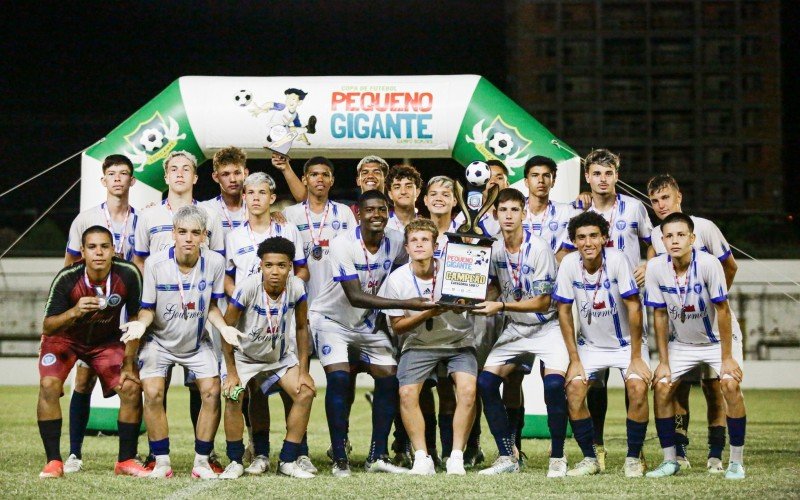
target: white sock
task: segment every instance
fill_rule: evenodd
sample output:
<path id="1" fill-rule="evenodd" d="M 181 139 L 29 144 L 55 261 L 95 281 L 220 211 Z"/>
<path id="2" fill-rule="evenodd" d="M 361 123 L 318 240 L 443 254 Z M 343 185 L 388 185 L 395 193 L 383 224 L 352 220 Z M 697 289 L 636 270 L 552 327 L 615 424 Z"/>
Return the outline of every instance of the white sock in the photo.
<path id="1" fill-rule="evenodd" d="M 171 466 L 170 459 L 169 455 L 155 455 L 154 458 L 155 456 L 156 465 L 160 466 L 163 465 L 167 466 Z"/>
<path id="2" fill-rule="evenodd" d="M 729 462 L 736 462 L 742 464 L 743 462 L 743 446 L 730 446 L 730 455 Z"/>
<path id="3" fill-rule="evenodd" d="M 676 446 L 672 446 L 667 448 L 662 448 L 664 456 L 664 461 L 676 461 L 677 457 L 676 450 Z"/>
<path id="4" fill-rule="evenodd" d="M 451 451 L 450 458 L 463 460 L 463 451 L 461 450 L 455 450 L 455 449 Z"/>
<path id="5" fill-rule="evenodd" d="M 195 458 L 194 463 L 195 466 L 200 465 L 207 465 L 208 463 L 209 457 L 208 455 L 204 455 L 196 454 Z"/>
<path id="6" fill-rule="evenodd" d="M 426 451 L 424 450 L 416 450 L 414 456 L 414 461 L 420 460 L 424 460 L 428 455 Z"/>

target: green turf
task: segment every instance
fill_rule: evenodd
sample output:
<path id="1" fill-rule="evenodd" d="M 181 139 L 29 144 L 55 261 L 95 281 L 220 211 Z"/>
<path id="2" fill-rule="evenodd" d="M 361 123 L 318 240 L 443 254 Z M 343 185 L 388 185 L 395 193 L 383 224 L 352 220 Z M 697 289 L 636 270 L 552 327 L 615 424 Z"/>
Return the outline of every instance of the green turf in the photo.
<path id="1" fill-rule="evenodd" d="M 269 475 L 260 478 L 244 477 L 235 481 L 200 481 L 191 479 L 189 473 L 193 456 L 193 444 L 186 389 L 176 388 L 169 393 L 169 414 L 171 426 L 172 462 L 177 477 L 169 480 L 148 480 L 113 476 L 112 469 L 118 443 L 115 437 L 87 437 L 84 447 L 85 471 L 64 479 L 41 481 L 37 477 L 45 459 L 35 420 L 36 389 L 26 387 L 1 387 L 0 392 L 4 416 L 0 420 L 0 455 L 3 465 L 0 471 L 0 496 L 8 498 L 88 498 L 92 497 L 143 498 L 242 498 L 246 496 L 287 498 L 324 497 L 332 498 L 355 497 L 452 497 L 469 498 L 496 497 L 515 498 L 536 496 L 649 497 L 654 496 L 724 498 L 742 497 L 779 498 L 797 497 L 800 491 L 800 391 L 747 391 L 748 431 L 745 459 L 748 477 L 743 481 L 728 481 L 704 472 L 706 428 L 701 419 L 705 407 L 700 390 L 692 391 L 693 418 L 690 429 L 690 456 L 696 467 L 670 479 L 625 479 L 620 469 L 625 455 L 624 403 L 621 391 L 612 390 L 606 434 L 609 469 L 601 476 L 552 480 L 545 479 L 547 440 L 525 440 L 523 447 L 530 459 L 522 474 L 486 478 L 471 472 L 465 477 L 403 477 L 384 475 L 368 475 L 356 467 L 350 479 L 331 478 L 325 452 L 328 446 L 328 432 L 324 417 L 324 392 L 320 391 L 314 406 L 309 435 L 312 458 L 323 474 L 312 480 L 304 481 Z M 369 408 L 360 392 L 354 407 L 351 428 L 354 463 L 363 464 L 371 428 Z M 273 465 L 282 441 L 283 421 L 279 398 L 273 396 L 270 401 L 276 418 L 271 435 Z M 654 427 L 650 424 L 645 450 L 651 464 L 661 458 Z M 496 458 L 496 450 L 484 422 L 483 446 L 489 460 Z M 579 456 L 578 448 L 570 438 L 566 450 L 572 464 Z M 65 421 L 61 451 L 68 452 L 68 433 Z M 224 438 L 220 430 L 216 442 L 218 451 L 224 456 Z M 146 438 L 140 438 L 140 451 L 147 450 Z M 64 397 L 62 407 L 66 415 L 68 400 Z"/>

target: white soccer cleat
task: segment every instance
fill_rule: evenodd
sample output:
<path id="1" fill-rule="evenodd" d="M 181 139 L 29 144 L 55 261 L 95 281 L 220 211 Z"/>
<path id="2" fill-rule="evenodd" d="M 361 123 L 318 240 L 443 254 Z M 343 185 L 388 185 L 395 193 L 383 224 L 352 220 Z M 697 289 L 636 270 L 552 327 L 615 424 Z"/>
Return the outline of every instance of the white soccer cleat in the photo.
<path id="1" fill-rule="evenodd" d="M 77 458 L 75 454 L 70 454 L 69 458 L 64 462 L 63 469 L 64 474 L 70 474 L 80 472 L 82 471 L 82 459 Z"/>
<path id="2" fill-rule="evenodd" d="M 679 464 L 681 469 L 690 469 L 691 465 L 687 457 L 683 456 L 677 456 L 676 459 L 677 463 Z"/>
<path id="3" fill-rule="evenodd" d="M 547 478 L 556 478 L 565 477 L 567 473 L 567 461 L 565 456 L 561 458 L 550 458 L 548 467 Z"/>
<path id="4" fill-rule="evenodd" d="M 303 468 L 297 461 L 292 462 L 280 462 L 278 469 L 279 474 L 284 475 L 290 477 L 301 479 L 310 479 L 315 477 L 315 475 L 303 469 Z"/>
<path id="5" fill-rule="evenodd" d="M 211 480 L 219 478 L 218 474 L 214 472 L 209 463 L 207 459 L 201 460 L 195 460 L 191 475 L 194 478 L 206 480 Z"/>
<path id="6" fill-rule="evenodd" d="M 367 473 L 379 473 L 402 474 L 408 473 L 409 469 L 392 464 L 388 457 L 384 456 L 379 458 L 373 462 L 367 461 L 364 467 Z"/>
<path id="7" fill-rule="evenodd" d="M 738 462 L 731 461 L 725 473 L 725 479 L 737 480 L 745 478 L 745 470 L 742 464 Z"/>
<path id="8" fill-rule="evenodd" d="M 314 466 L 309 456 L 303 455 L 298 457 L 297 464 L 304 470 L 314 475 L 318 474 L 318 469 Z"/>
<path id="9" fill-rule="evenodd" d="M 463 458 L 448 457 L 446 464 L 446 471 L 447 475 L 466 475 L 466 471 L 464 465 L 464 459 Z"/>
<path id="10" fill-rule="evenodd" d="M 478 472 L 480 475 L 494 475 L 506 473 L 519 473 L 520 470 L 518 460 L 510 456 L 499 456 L 491 466 Z"/>
<path id="11" fill-rule="evenodd" d="M 413 467 L 408 471 L 408 474 L 413 475 L 435 475 L 436 472 L 435 467 L 433 460 L 428 454 L 423 457 L 416 457 L 413 463 Z M 463 460 L 462 462 L 462 469 L 463 467 Z"/>
<path id="12" fill-rule="evenodd" d="M 642 462 L 639 458 L 631 457 L 626 457 L 626 459 L 623 468 L 625 477 L 642 477 L 644 474 L 644 466 Z"/>
<path id="13" fill-rule="evenodd" d="M 250 465 L 245 469 L 245 472 L 250 475 L 259 475 L 264 473 L 270 470 L 270 466 L 269 457 L 262 455 L 257 455 L 254 459 Z"/>
<path id="14" fill-rule="evenodd" d="M 173 477 L 173 471 L 169 463 L 159 464 L 157 462 L 152 471 L 145 477 L 155 479 L 169 478 Z"/>
<path id="15" fill-rule="evenodd" d="M 712 457 L 707 460 L 707 469 L 708 473 L 713 474 L 720 474 L 725 472 L 725 468 L 724 468 L 722 460 L 718 458 Z"/>
<path id="16" fill-rule="evenodd" d="M 596 458 L 586 457 L 582 460 L 566 473 L 567 476 L 572 477 L 577 477 L 597 474 L 601 472 L 600 466 Z"/>
<path id="17" fill-rule="evenodd" d="M 341 459 L 335 461 L 332 467 L 332 475 L 338 478 L 349 477 L 351 476 L 351 472 L 348 460 L 346 459 Z"/>
<path id="18" fill-rule="evenodd" d="M 236 479 L 242 476 L 244 472 L 244 468 L 242 464 L 234 461 L 228 464 L 228 465 L 221 474 L 219 474 L 218 478 L 223 480 Z"/>

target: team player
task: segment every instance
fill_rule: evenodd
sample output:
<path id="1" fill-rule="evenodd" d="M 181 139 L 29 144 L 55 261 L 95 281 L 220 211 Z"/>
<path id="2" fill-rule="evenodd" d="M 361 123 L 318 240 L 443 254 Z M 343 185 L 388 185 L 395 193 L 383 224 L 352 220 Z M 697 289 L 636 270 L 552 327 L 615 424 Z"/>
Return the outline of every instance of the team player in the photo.
<path id="1" fill-rule="evenodd" d="M 662 477 L 676 474 L 680 469 L 676 457 L 673 397 L 678 381 L 693 368 L 703 363 L 709 365 L 719 376 L 726 405 L 727 423 L 730 442 L 730 461 L 724 477 L 731 479 L 744 479 L 743 454 L 746 424 L 746 410 L 740 385 L 743 375 L 741 333 L 733 322 L 727 298 L 727 285 L 722 265 L 716 256 L 693 248 L 696 238 L 693 219 L 679 211 L 666 216 L 661 224 L 662 241 L 668 253 L 654 258 L 648 263 L 646 276 L 645 303 L 654 309 L 654 325 L 659 353 L 659 363 L 653 378 L 656 425 L 660 442 L 664 453 L 664 460 L 655 470 L 648 472 L 647 477 Z"/>
<path id="2" fill-rule="evenodd" d="M 232 230 L 241 226 L 247 219 L 247 207 L 243 200 L 243 182 L 250 172 L 246 166 L 246 153 L 239 148 L 231 146 L 221 149 L 214 154 L 212 162 L 212 179 L 220 186 L 220 194 L 214 198 L 200 203 L 200 205 L 218 214 L 222 222 L 223 238 L 229 234 Z"/>
<path id="3" fill-rule="evenodd" d="M 723 473 L 722 452 L 725 445 L 725 411 L 719 378 L 702 377 L 707 367 L 697 367 L 685 375 L 675 391 L 676 431 L 676 445 L 678 461 L 683 469 L 691 466 L 686 456 L 688 441 L 690 381 L 701 379 L 703 391 L 708 407 L 708 437 L 709 451 L 707 463 L 707 470 L 712 473 Z M 738 267 L 728 243 L 717 226 L 710 220 L 698 217 L 690 216 L 694 224 L 695 241 L 693 245 L 695 249 L 707 252 L 719 259 L 722 265 L 727 288 L 731 289 Z M 675 212 L 681 212 L 682 194 L 676 180 L 667 174 L 653 177 L 648 182 L 648 194 L 652 207 L 660 220 Z M 661 237 L 661 227 L 655 226 L 652 235 L 652 254 L 660 255 L 667 252 Z M 731 311 L 731 320 L 734 329 L 738 327 L 738 322 Z"/>
<path id="4" fill-rule="evenodd" d="M 578 251 L 564 257 L 559 267 L 554 300 L 558 302 L 558 317 L 570 362 L 566 377 L 569 412 L 573 433 L 585 458 L 566 474 L 576 476 L 596 474 L 600 469 L 593 443 L 593 425 L 585 401 L 589 383 L 603 370 L 617 367 L 622 375 L 629 399 L 626 424 L 628 445 L 628 452 L 624 467 L 625 477 L 641 477 L 644 471 L 640 455 L 646 434 L 649 415 L 648 400 L 648 385 L 651 378 L 648 349 L 643 335 L 641 302 L 630 262 L 619 250 L 605 247 L 609 235 L 609 225 L 605 218 L 590 210 L 573 218 L 568 225 L 569 238 Z M 572 312 L 573 304 L 576 300 L 580 319 L 580 333 L 576 341 Z"/>
<path id="5" fill-rule="evenodd" d="M 393 205 L 393 210 L 391 210 L 387 228 L 398 231 L 402 233 L 406 225 L 417 217 L 417 211 L 415 206 L 422 184 L 422 179 L 416 168 L 410 165 L 397 165 L 391 169 L 387 178 L 386 182 L 388 189 L 387 194 Z"/>
<path id="6" fill-rule="evenodd" d="M 502 190 L 509 187 L 508 177 L 509 173 L 508 169 L 502 161 L 498 160 L 489 160 L 485 163 L 490 167 L 490 177 L 485 186 L 483 192 L 485 197 L 493 185 L 497 185 L 499 190 Z M 500 225 L 492 210 L 488 210 L 481 218 L 478 225 L 486 236 L 494 236 L 500 232 Z M 465 222 L 465 214 L 459 213 L 455 219 L 456 225 L 459 226 Z"/>
<path id="7" fill-rule="evenodd" d="M 309 346 L 308 331 L 306 324 L 307 308 L 304 282 L 292 272 L 296 251 L 293 243 L 286 238 L 275 236 L 261 241 L 257 249 L 261 273 L 251 275 L 238 282 L 225 317 L 229 333 L 226 337 L 243 340 L 223 343 L 224 363 L 222 373 L 223 393 L 226 397 L 225 410 L 225 429 L 228 456 L 231 462 L 221 475 L 220 479 L 236 479 L 244 473 L 242 462 L 244 454 L 242 404 L 236 392 L 242 390 L 268 392 L 277 385 L 293 400 L 287 419 L 287 432 L 280 455 L 279 473 L 290 477 L 313 478 L 314 474 L 302 459 L 302 449 L 315 390 L 314 383 L 308 371 Z M 295 334 L 291 329 L 296 329 L 296 343 L 292 339 Z"/>
<path id="8" fill-rule="evenodd" d="M 350 371 L 348 348 L 357 348 L 375 381 L 373 413 L 373 429 L 370 450 L 365 467 L 368 472 L 406 473 L 407 469 L 395 466 L 388 459 L 387 441 L 392 422 L 397 412 L 398 398 L 398 384 L 392 344 L 386 333 L 379 330 L 376 320 L 380 309 L 400 309 L 421 310 L 436 307 L 425 299 L 413 298 L 400 301 L 378 297 L 376 293 L 393 266 L 407 262 L 407 256 L 402 245 L 403 235 L 385 228 L 388 217 L 388 204 L 384 194 L 372 189 L 359 196 L 360 225 L 339 236 L 332 242 L 329 263 L 333 279 L 326 283 L 310 307 L 309 320 L 316 348 L 327 377 L 326 408 L 334 461 L 333 474 L 338 477 L 350 476 L 350 470 L 346 450 L 348 423 L 348 393 L 350 389 Z"/>
<path id="9" fill-rule="evenodd" d="M 474 406 L 476 391 L 477 364 L 472 336 L 472 323 L 464 311 L 450 311 L 442 306 L 419 313 L 406 310 L 384 310 L 390 320 L 394 335 L 403 336 L 402 349 L 398 369 L 402 418 L 415 451 L 414 465 L 409 474 L 435 475 L 435 466 L 426 441 L 427 426 L 421 408 L 420 396 L 424 384 L 440 363 L 445 366 L 447 378 L 452 377 L 456 387 L 457 401 L 452 424 L 452 449 L 446 464 L 448 474 L 465 475 L 463 453 L 467 436 L 474 420 Z M 392 272 L 382 286 L 380 295 L 389 299 L 400 300 L 416 297 L 427 298 L 434 302 L 441 298 L 442 267 L 433 255 L 439 231 L 430 219 L 416 219 L 404 228 L 405 247 L 411 261 Z"/>
<path id="10" fill-rule="evenodd" d="M 114 237 L 114 250 L 117 257 L 130 261 L 133 257 L 134 235 L 139 216 L 129 204 L 129 191 L 136 181 L 133 175 L 133 164 L 125 155 L 113 154 L 105 158 L 102 164 L 102 175 L 100 182 L 106 190 L 106 201 L 82 212 L 72 221 L 65 256 L 65 267 L 77 262 L 81 257 L 81 240 L 83 232 L 91 226 L 97 225 L 108 228 Z M 70 455 L 64 463 L 64 473 L 72 473 L 82 471 L 82 446 L 86 428 L 89 419 L 91 394 L 96 382 L 96 376 L 84 362 L 78 360 L 70 404 L 69 415 Z"/>
<path id="11" fill-rule="evenodd" d="M 102 226 L 94 225 L 81 233 L 81 251 L 83 262 L 66 267 L 53 280 L 46 305 L 39 361 L 40 386 L 37 410 L 37 420 L 47 459 L 47 463 L 40 474 L 40 478 L 54 478 L 63 476 L 64 470 L 60 448 L 62 418 L 59 400 L 63 393 L 63 384 L 77 359 L 84 361 L 99 377 L 105 397 L 110 397 L 116 392 L 120 398 L 120 407 L 118 420 L 119 448 L 115 474 L 139 476 L 147 474 L 147 470 L 135 458 L 142 410 L 140 389 L 136 371 L 136 344 L 124 345 L 120 339 L 120 320 L 122 309 L 126 308 L 129 317 L 135 317 L 139 311 L 142 286 L 140 273 L 134 265 L 117 257 L 112 232 Z"/>
<path id="12" fill-rule="evenodd" d="M 492 281 L 487 301 L 480 303 L 473 313 L 488 315 L 505 314 L 506 325 L 487 358 L 478 379 L 478 386 L 488 424 L 499 450 L 499 455 L 493 465 L 481 471 L 483 475 L 519 472 L 519 451 L 515 445 L 516 422 L 510 422 L 500 391 L 500 385 L 533 355 L 538 356 L 545 366 L 544 376 L 545 398 L 548 414 L 548 424 L 551 435 L 551 455 L 548 476 L 552 476 L 558 464 L 566 464 L 563 454 L 566 426 L 567 411 L 564 390 L 564 376 L 568 362 L 567 352 L 561 340 L 555 311 L 550 305 L 556 270 L 554 254 L 545 241 L 522 229 L 522 222 L 525 216 L 525 198 L 517 189 L 507 188 L 500 192 L 494 204 L 501 231 L 492 247 L 490 277 Z"/>
<path id="13" fill-rule="evenodd" d="M 170 442 L 164 400 L 168 370 L 177 363 L 193 373 L 202 401 L 195 430 L 195 455 L 192 476 L 204 479 L 218 478 L 208 462 L 220 416 L 220 390 L 219 367 L 205 324 L 210 321 L 224 336 L 228 330 L 215 301 L 224 296 L 224 274 L 225 262 L 222 256 L 203 247 L 207 236 L 208 212 L 194 205 L 186 205 L 177 210 L 171 224 L 175 245 L 150 256 L 145 263 L 142 307 L 137 320 L 123 326 L 127 331 L 123 339 L 137 340 L 147 331 L 147 336 L 139 353 L 140 376 L 144 395 L 144 413 L 151 453 L 155 458 L 155 465 L 148 477 L 157 478 L 171 477 Z"/>

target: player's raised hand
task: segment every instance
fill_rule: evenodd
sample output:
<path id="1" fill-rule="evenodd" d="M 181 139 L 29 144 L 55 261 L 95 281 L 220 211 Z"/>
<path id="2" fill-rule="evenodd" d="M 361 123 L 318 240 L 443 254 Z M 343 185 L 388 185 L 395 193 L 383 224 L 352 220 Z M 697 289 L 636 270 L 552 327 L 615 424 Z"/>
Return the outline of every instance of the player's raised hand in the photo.
<path id="1" fill-rule="evenodd" d="M 660 362 L 655 371 L 650 385 L 654 388 L 657 383 L 662 382 L 669 384 L 669 387 L 673 385 L 671 377 L 671 371 L 669 365 L 665 363 Z"/>
<path id="2" fill-rule="evenodd" d="M 273 152 L 271 158 L 271 162 L 274 167 L 280 171 L 284 171 L 289 165 L 290 157 L 286 156 L 276 152 Z"/>
<path id="3" fill-rule="evenodd" d="M 650 369 L 645 360 L 639 357 L 632 360 L 628 368 L 627 373 L 628 375 L 633 374 L 637 375 L 644 381 L 647 386 L 650 386 L 652 379 L 652 373 Z"/>
<path id="4" fill-rule="evenodd" d="M 571 361 L 568 368 L 565 379 L 565 385 L 569 385 L 574 379 L 580 381 L 585 385 L 587 385 L 589 381 L 582 364 L 579 360 Z"/>
<path id="5" fill-rule="evenodd" d="M 720 379 L 726 378 L 726 375 L 733 378 L 738 382 L 741 383 L 743 378 L 743 372 L 741 368 L 736 360 L 732 358 L 723 359 L 721 368 Z"/>
<path id="6" fill-rule="evenodd" d="M 415 310 L 419 311 L 437 308 L 439 306 L 435 303 L 425 298 L 414 297 L 416 298 L 410 298 L 403 301 L 403 309 Z"/>
<path id="7" fill-rule="evenodd" d="M 138 340 L 144 335 L 146 328 L 144 324 L 138 321 L 130 321 L 120 326 L 120 329 L 123 333 L 120 340 L 125 343 L 134 340 Z"/>
<path id="8" fill-rule="evenodd" d="M 226 326 L 220 329 L 220 333 L 224 340 L 229 344 L 236 347 L 240 347 L 239 338 L 244 337 L 244 333 L 232 326 Z"/>
<path id="9" fill-rule="evenodd" d="M 278 224 L 281 225 L 285 225 L 287 224 L 287 220 L 283 213 L 279 211 L 275 211 L 270 213 L 270 217 Z"/>

